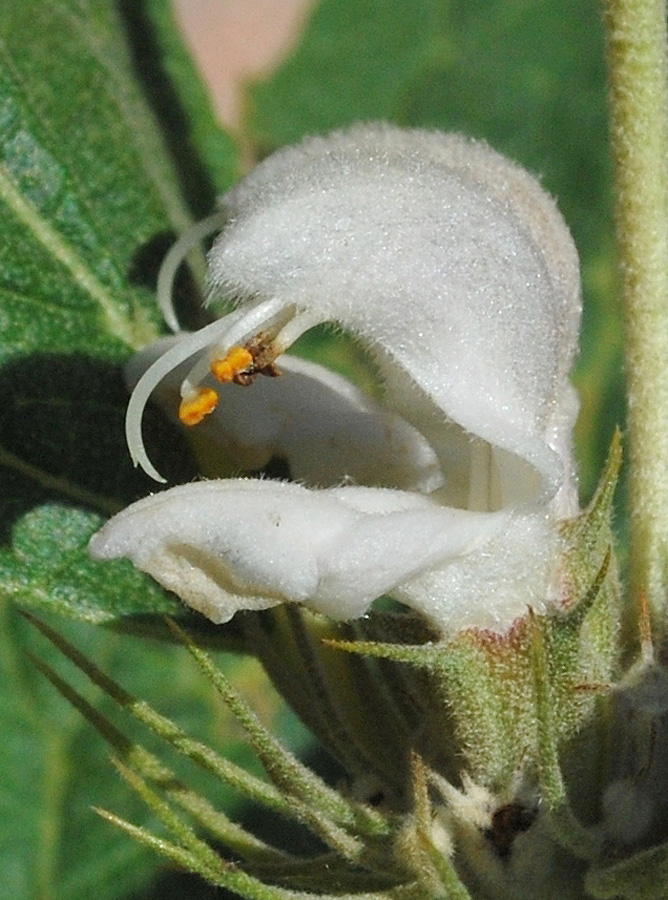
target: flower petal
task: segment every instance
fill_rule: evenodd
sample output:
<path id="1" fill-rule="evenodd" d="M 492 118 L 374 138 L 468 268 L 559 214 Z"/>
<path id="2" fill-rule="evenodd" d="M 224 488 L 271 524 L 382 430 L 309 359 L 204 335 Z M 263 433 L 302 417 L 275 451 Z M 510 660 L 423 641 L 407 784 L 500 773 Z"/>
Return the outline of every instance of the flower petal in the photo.
<path id="1" fill-rule="evenodd" d="M 127 558 L 214 622 L 227 622 L 238 609 L 261 609 L 286 601 L 302 603 L 335 619 L 349 619 L 363 615 L 375 598 L 426 575 L 431 570 L 473 552 L 510 520 L 507 513 L 483 514 L 442 508 L 419 494 L 384 489 L 348 487 L 316 491 L 292 483 L 251 480 L 211 481 L 174 488 L 135 503 L 109 521 L 91 540 L 90 551 L 97 559 Z M 438 602 L 423 591 L 413 591 L 410 603 L 444 628 L 452 624 L 438 619 Z M 521 601 L 516 616 L 525 611 Z"/>
<path id="2" fill-rule="evenodd" d="M 531 176 L 484 145 L 455 136 L 367 124 L 274 153 L 221 200 L 229 221 L 209 255 L 213 290 L 238 299 L 275 298 L 350 329 L 374 349 L 387 380 L 388 400 L 402 416 L 420 427 L 431 416 L 434 449 L 445 452 L 446 441 L 438 439 L 436 423 L 457 422 L 464 430 L 525 461 L 539 474 L 543 489 L 552 496 L 572 473 L 571 461 L 560 458 L 573 422 L 572 391 L 566 381 L 575 351 L 580 311 L 578 264 L 573 242 L 555 205 Z"/>

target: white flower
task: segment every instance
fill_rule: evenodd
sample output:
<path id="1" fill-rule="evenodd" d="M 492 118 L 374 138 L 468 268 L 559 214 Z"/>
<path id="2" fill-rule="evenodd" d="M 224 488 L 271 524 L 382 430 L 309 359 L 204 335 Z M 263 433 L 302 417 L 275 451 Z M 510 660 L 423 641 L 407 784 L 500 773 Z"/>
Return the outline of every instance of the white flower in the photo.
<path id="1" fill-rule="evenodd" d="M 223 227 L 209 256 L 212 293 L 234 299 L 237 310 L 195 333 L 170 339 L 136 384 L 128 410 L 128 441 L 134 460 L 157 479 L 141 440 L 141 412 L 156 387 L 168 399 L 181 381 L 180 419 L 206 430 L 207 438 L 253 468 L 276 454 L 285 458 L 297 483 L 236 479 L 177 487 L 136 503 L 112 519 L 90 542 L 97 558 L 126 556 L 215 622 L 226 622 L 238 609 L 258 609 L 293 600 L 340 620 L 362 615 L 377 596 L 389 593 L 448 631 L 473 625 L 503 631 L 530 606 L 543 613 L 560 600 L 558 521 L 578 511 L 570 439 L 578 404 L 568 378 L 576 347 L 580 313 L 578 262 L 572 240 L 554 204 L 530 175 L 485 146 L 458 136 L 368 124 L 275 153 L 222 199 L 221 211 L 203 227 Z M 343 379 L 318 366 L 281 356 L 303 332 L 320 322 L 332 322 L 358 337 L 374 356 L 383 385 L 383 405 L 368 400 Z M 180 245 L 167 266 L 173 268 L 184 252 Z M 174 320 L 162 287 L 168 321 Z"/>

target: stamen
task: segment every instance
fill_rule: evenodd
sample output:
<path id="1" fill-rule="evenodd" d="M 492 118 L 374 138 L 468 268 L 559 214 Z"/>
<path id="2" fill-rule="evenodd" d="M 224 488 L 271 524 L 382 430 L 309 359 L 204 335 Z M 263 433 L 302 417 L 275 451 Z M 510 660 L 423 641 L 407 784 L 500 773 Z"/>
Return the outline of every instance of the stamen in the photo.
<path id="1" fill-rule="evenodd" d="M 194 365 L 182 383 L 181 396 L 188 397 L 211 372 L 211 359 L 225 359 L 231 348 L 238 347 L 249 347 L 252 341 L 259 333 L 271 335 L 283 328 L 295 315 L 294 307 L 275 299 L 260 302 L 251 308 L 241 308 L 242 315 L 224 335 L 224 339 L 217 343 L 211 342 L 212 352 L 210 358 L 201 358 Z"/>
<path id="2" fill-rule="evenodd" d="M 204 418 L 213 412 L 218 403 L 219 397 L 215 390 L 206 387 L 202 387 L 191 397 L 187 399 L 183 399 L 180 404 L 178 413 L 180 421 L 187 426 L 193 426 L 202 422 Z"/>
<path id="3" fill-rule="evenodd" d="M 218 381 L 222 383 L 228 383 L 234 380 L 236 376 L 253 366 L 254 362 L 254 357 L 245 347 L 235 346 L 229 350 L 227 354 L 223 358 L 214 360 L 211 365 L 211 371 Z"/>
<path id="4" fill-rule="evenodd" d="M 165 480 L 156 470 L 148 458 L 143 442 L 141 427 L 144 408 L 152 392 L 167 374 L 191 357 L 210 345 L 232 328 L 236 322 L 244 317 L 244 310 L 238 310 L 194 333 L 185 335 L 172 347 L 155 361 L 138 381 L 131 395 L 126 414 L 126 441 L 134 464 L 140 466 L 151 478 L 164 484 Z M 182 395 L 191 397 L 196 391 L 196 387 Z"/>
<path id="5" fill-rule="evenodd" d="M 156 481 L 164 483 L 165 479 L 159 474 L 148 458 L 143 441 L 141 428 L 144 408 L 152 392 L 167 374 L 206 347 L 220 348 L 218 353 L 223 359 L 230 347 L 244 344 L 254 335 L 267 329 L 276 329 L 284 325 L 295 315 L 294 307 L 276 299 L 259 302 L 249 309 L 243 307 L 191 334 L 185 334 L 163 355 L 156 360 L 138 381 L 131 395 L 126 414 L 126 440 L 134 464 L 139 466 Z M 188 401 L 198 392 L 200 382 L 210 373 L 210 361 L 205 356 L 197 361 L 182 384 L 181 397 Z"/>

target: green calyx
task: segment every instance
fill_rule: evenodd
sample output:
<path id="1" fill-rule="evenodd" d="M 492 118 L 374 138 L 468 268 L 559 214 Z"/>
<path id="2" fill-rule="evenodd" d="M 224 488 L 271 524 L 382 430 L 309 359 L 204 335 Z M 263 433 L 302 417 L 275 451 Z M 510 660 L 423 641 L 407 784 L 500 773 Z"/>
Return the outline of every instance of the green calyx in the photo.
<path id="1" fill-rule="evenodd" d="M 355 624 L 339 625 L 290 606 L 238 617 L 238 639 L 257 655 L 280 690 L 346 771 L 346 778 L 334 789 L 284 748 L 234 689 L 198 643 L 175 625 L 170 626 L 242 728 L 267 777 L 262 779 L 233 764 L 120 687 L 46 625 L 39 629 L 124 711 L 177 752 L 259 806 L 294 821 L 312 833 L 324 850 L 305 857 L 264 842 L 214 808 L 204 797 L 178 779 L 163 760 L 128 738 L 44 663 L 37 663 L 50 680 L 110 742 L 118 771 L 162 825 L 158 834 L 104 811 L 105 818 L 172 861 L 250 900 L 301 900 L 350 897 L 362 900 L 469 900 L 473 897 L 507 900 L 618 898 L 658 900 L 665 895 L 666 846 L 652 846 L 661 810 L 652 806 L 651 793 L 659 788 L 661 766 L 652 744 L 668 707 L 665 672 L 652 648 L 648 620 L 641 632 L 641 657 L 622 673 L 622 611 L 611 533 L 612 499 L 621 461 L 620 439 L 616 435 L 599 488 L 587 510 L 563 526 L 562 604 L 548 616 L 528 611 L 504 636 L 471 628 L 445 639 L 412 613 L 378 611 Z M 222 844 L 239 863 L 231 866 L 213 847 Z"/>

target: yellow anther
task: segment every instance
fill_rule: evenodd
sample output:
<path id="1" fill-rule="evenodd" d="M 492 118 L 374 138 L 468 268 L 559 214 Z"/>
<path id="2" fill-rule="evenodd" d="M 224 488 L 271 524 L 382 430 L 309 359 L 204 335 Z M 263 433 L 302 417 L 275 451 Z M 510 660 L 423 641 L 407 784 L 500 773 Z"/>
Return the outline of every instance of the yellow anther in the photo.
<path id="1" fill-rule="evenodd" d="M 191 426 L 199 424 L 208 415 L 213 412 L 218 402 L 219 398 L 215 390 L 208 388 L 199 388 L 196 394 L 189 398 L 185 398 L 181 401 L 178 414 L 181 422 L 187 426 Z"/>
<path id="2" fill-rule="evenodd" d="M 220 382 L 227 383 L 233 381 L 236 376 L 248 369 L 253 365 L 254 359 L 251 353 L 244 347 L 237 346 L 230 349 L 223 359 L 214 360 L 211 365 L 211 372 Z"/>

